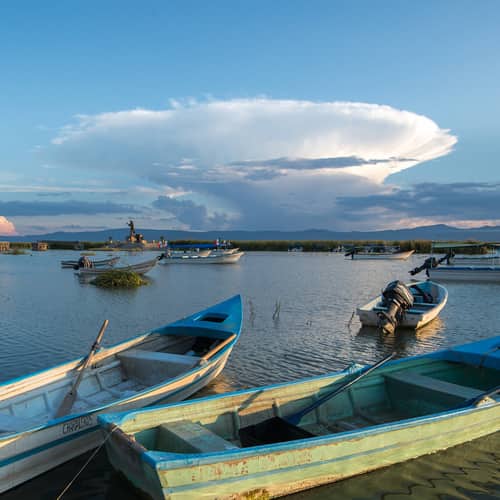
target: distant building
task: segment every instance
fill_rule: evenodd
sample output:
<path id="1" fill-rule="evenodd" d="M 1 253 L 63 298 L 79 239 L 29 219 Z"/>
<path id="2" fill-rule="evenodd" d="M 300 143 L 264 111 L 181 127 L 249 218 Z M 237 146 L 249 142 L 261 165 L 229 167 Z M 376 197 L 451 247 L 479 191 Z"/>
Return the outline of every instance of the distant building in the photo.
<path id="1" fill-rule="evenodd" d="M 32 242 L 32 250 L 35 251 L 44 251 L 48 250 L 48 243 L 44 242 L 36 241 L 38 242 Z"/>
<path id="2" fill-rule="evenodd" d="M 8 242 L 0 241 L 0 252 L 8 252 L 10 249 L 10 242 Z"/>

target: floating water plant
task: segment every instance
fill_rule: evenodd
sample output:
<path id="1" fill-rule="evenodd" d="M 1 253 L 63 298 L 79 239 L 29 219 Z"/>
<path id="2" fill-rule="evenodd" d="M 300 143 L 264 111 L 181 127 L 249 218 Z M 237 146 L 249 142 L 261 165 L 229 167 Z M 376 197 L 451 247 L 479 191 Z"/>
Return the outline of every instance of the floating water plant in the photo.
<path id="1" fill-rule="evenodd" d="M 148 282 L 135 272 L 124 270 L 109 270 L 109 271 L 99 275 L 93 280 L 90 283 L 103 288 L 135 288 L 147 284 Z"/>

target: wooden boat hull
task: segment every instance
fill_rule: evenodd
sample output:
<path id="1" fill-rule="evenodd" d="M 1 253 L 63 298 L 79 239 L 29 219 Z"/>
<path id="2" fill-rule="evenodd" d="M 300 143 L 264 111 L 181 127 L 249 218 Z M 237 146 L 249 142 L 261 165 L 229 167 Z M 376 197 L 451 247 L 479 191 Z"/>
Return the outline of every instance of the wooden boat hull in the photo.
<path id="1" fill-rule="evenodd" d="M 116 267 L 112 269 L 115 271 L 130 271 L 135 273 L 141 275 L 145 274 L 150 271 L 155 267 L 158 262 L 158 258 L 156 258 L 151 260 L 140 263 L 129 265 L 131 266 Z M 95 277 L 99 275 L 110 271 L 110 269 L 102 268 L 81 268 L 75 273 L 81 277 Z"/>
<path id="2" fill-rule="evenodd" d="M 413 307 L 406 311 L 403 319 L 398 325 L 398 327 L 416 329 L 420 328 L 434 320 L 440 313 L 447 303 L 448 293 L 444 287 L 436 283 L 429 282 L 407 283 L 407 287 L 414 285 L 420 286 L 431 291 L 436 300 L 433 304 L 415 303 Z M 378 327 L 379 323 L 378 312 L 384 309 L 379 306 L 382 300 L 382 296 L 379 296 L 356 310 L 360 320 L 364 326 Z"/>
<path id="3" fill-rule="evenodd" d="M 224 254 L 210 254 L 206 257 L 198 256 L 167 257 L 160 261 L 163 264 L 196 264 L 200 265 L 211 264 L 230 264 L 237 263 L 244 254 L 244 252 L 234 252 L 236 253 Z"/>
<path id="4" fill-rule="evenodd" d="M 99 267 L 112 266 L 118 262 L 121 257 L 117 256 L 112 258 L 100 260 L 92 260 L 93 267 Z M 61 261 L 61 268 L 69 268 L 74 269 L 74 267 L 79 265 L 78 260 L 68 260 L 64 261 Z"/>
<path id="5" fill-rule="evenodd" d="M 500 398 L 498 394 L 476 406 L 466 400 L 463 407 L 454 407 L 454 401 L 460 401 L 469 394 L 482 394 L 482 390 L 461 386 L 427 376 L 420 376 L 433 382 L 427 389 L 431 397 L 419 397 L 411 392 L 413 380 L 418 384 L 418 377 L 409 372 L 407 386 L 396 387 L 402 399 L 394 402 L 405 408 L 410 404 L 421 410 L 430 405 L 440 408 L 440 400 L 447 399 L 445 411 L 431 411 L 420 416 L 379 423 L 373 421 L 362 427 L 348 427 L 335 433 L 292 441 L 241 448 L 236 441 L 237 430 L 275 415 L 293 413 L 329 390 L 330 385 L 345 380 L 346 372 L 308 380 L 259 388 L 162 407 L 127 413 L 100 416 L 99 421 L 105 432 L 108 456 L 113 466 L 122 472 L 138 488 L 156 499 L 216 498 L 220 499 L 278 497 L 366 472 L 448 448 L 500 430 Z M 490 370 L 488 385 L 500 385 L 500 336 L 451 350 L 392 362 L 371 374 L 345 394 L 311 412 L 301 426 L 309 429 L 322 426 L 327 419 L 343 419 L 345 410 L 350 405 L 368 420 L 368 406 L 357 408 L 358 397 L 376 408 L 379 399 L 386 397 L 382 389 L 387 379 L 395 383 L 403 365 L 415 369 L 427 366 L 431 374 L 442 364 L 453 368 L 457 362 L 473 367 L 482 362 L 483 370 Z M 207 439 L 215 433 L 214 445 L 227 444 L 216 451 L 183 451 L 172 447 L 179 446 L 176 433 L 173 440 L 161 441 L 166 432 L 186 422 L 194 422 L 194 428 L 201 427 Z"/>
<path id="6" fill-rule="evenodd" d="M 371 252 L 363 253 L 361 252 L 355 253 L 349 257 L 352 260 L 407 260 L 414 252 L 414 250 L 404 252 L 388 253 L 381 253 Z"/>
<path id="7" fill-rule="evenodd" d="M 114 401 L 99 405 L 92 409 L 51 420 L 44 424 L 27 427 L 24 431 L 0 434 L 0 492 L 4 492 L 77 456 L 99 445 L 103 440 L 97 424 L 97 416 L 102 412 L 118 409 L 129 410 L 161 402 L 175 402 L 183 400 L 196 392 L 212 381 L 223 369 L 241 331 L 241 298 L 237 296 L 225 302 L 185 319 L 162 328 L 172 334 L 174 327 L 183 331 L 192 329 L 187 335 L 194 335 L 193 327 L 190 322 L 199 320 L 202 315 L 215 311 L 217 316 L 227 303 L 228 310 L 232 308 L 231 326 L 234 338 L 205 362 L 196 365 L 186 372 L 132 394 L 125 393 Z M 0 385 L 0 394 L 25 391 L 40 378 L 50 380 L 58 377 L 77 366 L 80 359 L 39 373 L 4 383 Z M 139 345 L 151 335 L 158 334 L 159 329 L 100 351 L 93 360 L 97 363 L 99 360 Z M 204 322 L 198 326 L 205 332 L 211 327 Z M 41 398 L 47 399 L 48 395 L 41 394 Z"/>
<path id="8" fill-rule="evenodd" d="M 447 266 L 441 266 L 427 270 L 430 279 L 438 281 L 461 281 L 484 282 L 500 282 L 500 266 L 456 266 L 451 265 Z"/>

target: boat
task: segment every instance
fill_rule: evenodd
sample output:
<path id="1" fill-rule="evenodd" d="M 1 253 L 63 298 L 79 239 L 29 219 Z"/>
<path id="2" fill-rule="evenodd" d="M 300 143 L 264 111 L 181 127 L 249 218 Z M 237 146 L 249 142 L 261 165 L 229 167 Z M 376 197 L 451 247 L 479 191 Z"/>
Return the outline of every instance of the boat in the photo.
<path id="1" fill-rule="evenodd" d="M 415 252 L 414 250 L 402 251 L 399 247 L 382 245 L 371 245 L 369 246 L 353 247 L 345 253 L 345 257 L 349 257 L 353 260 L 406 260 Z"/>
<path id="2" fill-rule="evenodd" d="M 222 371 L 241 331 L 242 315 L 241 297 L 237 295 L 228 300 L 168 325 L 160 327 L 125 341 L 97 351 L 85 372 L 80 371 L 84 358 L 74 360 L 46 370 L 1 383 L 0 388 L 0 493 L 5 491 L 53 468 L 99 445 L 101 441 L 97 420 L 97 414 L 114 409 L 121 410 L 137 408 L 162 401 L 173 402 L 182 400 L 204 387 Z M 58 411 L 72 390 L 72 383 L 83 373 L 75 398 L 67 413 Z"/>
<path id="3" fill-rule="evenodd" d="M 392 354 L 372 366 L 343 371 L 313 378 L 218 395 L 176 404 L 98 416 L 108 457 L 113 467 L 122 473 L 134 486 L 154 499 L 216 498 L 221 499 L 248 498 L 274 498 L 335 481 L 448 448 L 500 430 L 500 336 L 436 352 L 395 360 L 388 360 Z"/>
<path id="4" fill-rule="evenodd" d="M 498 251 L 498 245 L 490 243 L 442 243 L 433 242 L 431 248 L 431 254 L 438 253 L 441 251 L 445 252 L 446 259 L 444 259 L 443 264 L 450 265 L 468 266 L 473 265 L 488 266 L 500 264 L 500 254 Z M 476 252 L 475 253 L 463 254 L 454 253 L 456 249 L 468 249 Z"/>
<path id="5" fill-rule="evenodd" d="M 472 247 L 478 248 L 491 244 L 476 243 L 444 244 L 433 244 L 431 256 L 426 259 L 423 264 L 409 271 L 413 277 L 424 270 L 428 278 L 439 281 L 460 281 L 483 282 L 500 282 L 500 265 L 490 264 L 491 261 L 487 261 L 483 255 L 489 254 L 470 255 L 464 256 L 457 261 L 453 249 L 457 248 Z M 434 250 L 446 250 L 445 255 L 434 256 Z"/>
<path id="6" fill-rule="evenodd" d="M 154 268 L 160 259 L 164 258 L 161 255 L 153 259 L 135 264 L 127 265 L 129 266 L 115 267 L 112 270 L 115 271 L 126 271 L 133 272 L 137 274 L 141 275 L 145 274 Z M 81 277 L 95 277 L 110 271 L 111 269 L 107 268 L 99 268 L 87 267 L 85 268 L 81 268 L 75 273 Z"/>
<path id="7" fill-rule="evenodd" d="M 427 324 L 437 317 L 446 304 L 448 297 L 448 292 L 445 287 L 437 283 L 427 280 L 428 281 L 413 282 L 404 285 L 412 296 L 409 307 L 404 309 L 397 326 L 405 328 L 417 329 Z M 384 330 L 385 322 L 390 313 L 390 305 L 391 301 L 386 289 L 383 293 L 363 306 L 356 309 L 357 313 L 363 326 L 369 326 L 380 327 Z"/>
<path id="8" fill-rule="evenodd" d="M 107 259 L 97 260 L 90 260 L 90 267 L 94 268 L 99 267 L 111 267 L 119 261 L 120 257 L 119 256 L 115 256 Z M 80 263 L 79 260 L 62 260 L 61 263 L 62 268 L 69 268 L 73 269 L 76 267 L 80 267 Z"/>
<path id="9" fill-rule="evenodd" d="M 237 263 L 244 254 L 243 250 L 231 253 L 225 254 L 210 253 L 208 256 L 190 255 L 185 255 L 177 256 L 166 253 L 161 261 L 161 263 L 165 265 L 170 264 L 230 264 Z"/>

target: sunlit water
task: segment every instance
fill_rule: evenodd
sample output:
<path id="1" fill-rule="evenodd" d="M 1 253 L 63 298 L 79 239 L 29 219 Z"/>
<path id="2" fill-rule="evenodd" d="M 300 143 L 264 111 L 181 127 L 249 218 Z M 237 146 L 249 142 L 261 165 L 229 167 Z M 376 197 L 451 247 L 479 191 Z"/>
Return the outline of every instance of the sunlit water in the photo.
<path id="1" fill-rule="evenodd" d="M 353 361 L 373 363 L 395 349 L 399 357 L 417 354 L 498 334 L 497 324 L 500 308 L 500 284 L 448 283 L 449 302 L 437 320 L 417 332 L 401 331 L 394 336 L 382 336 L 374 329 L 362 329 L 354 311 L 378 293 L 390 281 L 397 279 L 409 281 L 408 270 L 421 263 L 424 257 L 415 255 L 408 261 L 352 261 L 339 254 L 279 253 L 248 253 L 236 265 L 159 265 L 148 274 L 150 285 L 129 291 L 104 290 L 79 281 L 72 270 L 60 269 L 59 260 L 79 257 L 77 252 L 50 251 L 23 255 L 0 255 L 0 327 L 2 334 L 0 349 L 0 380 L 7 380 L 81 355 L 88 351 L 104 319 L 111 320 L 102 343 L 109 345 L 180 318 L 238 293 L 242 295 L 244 306 L 244 325 L 241 337 L 222 375 L 197 396 L 306 377 L 341 369 Z M 300 499 L 331 498 L 491 498 L 500 496 L 500 432 L 492 436 L 440 453 L 295 495 Z M 64 498 L 136 498 L 127 483 L 113 471 L 102 451 L 82 473 Z M 6 499 L 55 498 L 86 460 L 84 455 L 2 496 Z M 121 263 L 133 263 L 151 258 L 151 253 L 123 254 Z"/>

